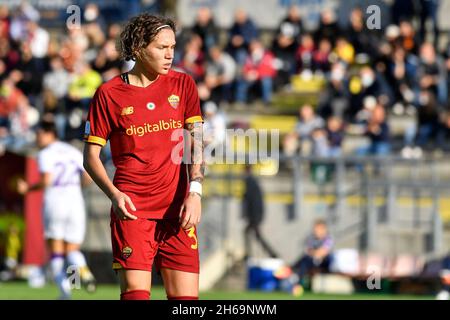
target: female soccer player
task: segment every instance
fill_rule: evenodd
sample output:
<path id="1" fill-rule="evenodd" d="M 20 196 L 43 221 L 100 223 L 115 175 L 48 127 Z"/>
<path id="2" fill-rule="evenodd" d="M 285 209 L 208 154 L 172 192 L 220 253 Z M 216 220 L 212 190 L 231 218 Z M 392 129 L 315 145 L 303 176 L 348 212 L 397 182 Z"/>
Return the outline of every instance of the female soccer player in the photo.
<path id="1" fill-rule="evenodd" d="M 150 299 L 151 275 L 153 263 L 162 276 L 168 299 L 198 299 L 199 259 L 196 226 L 200 221 L 203 168 L 202 120 L 196 84 L 189 75 L 171 70 L 175 44 L 175 26 L 172 20 L 147 14 L 142 14 L 130 20 L 121 33 L 120 52 L 124 59 L 136 61 L 134 67 L 128 72 L 114 78 L 99 87 L 92 101 L 85 130 L 84 166 L 92 178 L 111 200 L 111 231 L 113 254 L 113 267 L 119 274 L 122 300 Z M 99 157 L 100 150 L 110 140 L 112 157 L 116 170 L 112 183 Z M 183 135 L 183 128 L 189 131 L 190 135 Z M 188 143 L 188 148 L 183 148 L 183 142 Z M 181 162 L 182 154 L 188 161 Z"/>

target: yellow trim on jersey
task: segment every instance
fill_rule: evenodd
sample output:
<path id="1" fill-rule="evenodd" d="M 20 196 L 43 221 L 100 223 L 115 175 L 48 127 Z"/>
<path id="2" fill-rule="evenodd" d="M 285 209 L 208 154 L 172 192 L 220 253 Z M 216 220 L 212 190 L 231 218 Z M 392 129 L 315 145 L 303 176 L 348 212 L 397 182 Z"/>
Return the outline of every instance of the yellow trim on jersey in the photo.
<path id="1" fill-rule="evenodd" d="M 120 263 L 114 262 L 112 264 L 112 268 L 115 270 L 119 269 L 123 269 L 122 265 Z"/>
<path id="2" fill-rule="evenodd" d="M 92 136 L 88 136 L 87 140 L 86 141 L 86 142 L 98 144 L 102 146 L 105 146 L 106 144 L 106 140 L 100 137 Z"/>
<path id="3" fill-rule="evenodd" d="M 185 123 L 188 123 L 203 122 L 203 120 L 201 116 L 195 116 L 191 117 L 185 120 Z"/>

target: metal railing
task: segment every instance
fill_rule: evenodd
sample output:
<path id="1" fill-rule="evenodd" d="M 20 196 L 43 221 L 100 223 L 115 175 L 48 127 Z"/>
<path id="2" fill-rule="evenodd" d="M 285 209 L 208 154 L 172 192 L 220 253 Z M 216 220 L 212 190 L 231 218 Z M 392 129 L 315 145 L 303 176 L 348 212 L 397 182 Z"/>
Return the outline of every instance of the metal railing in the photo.
<path id="1" fill-rule="evenodd" d="M 311 187 L 315 186 L 313 193 L 319 194 L 323 198 L 328 197 L 330 204 L 327 219 L 337 242 L 350 237 L 359 237 L 359 249 L 365 251 L 374 250 L 377 246 L 377 227 L 382 226 L 399 229 L 412 231 L 422 229 L 427 238 L 423 253 L 437 255 L 443 251 L 443 225 L 440 204 L 441 200 L 450 198 L 450 164 L 443 159 L 428 158 L 418 159 L 407 159 L 396 156 L 377 157 L 373 156 L 351 156 L 326 158 L 307 156 L 293 156 L 289 157 L 281 155 L 279 161 L 280 167 L 289 167 L 289 169 L 280 170 L 277 175 L 269 179 L 278 179 L 282 176 L 292 184 L 292 200 L 293 214 L 297 220 L 307 214 L 306 197 L 311 194 Z M 229 173 L 211 174 L 206 178 L 216 181 L 223 180 L 228 187 L 237 180 L 241 180 L 243 175 L 233 174 Z M 225 238 L 227 234 L 226 225 L 227 204 L 231 195 L 229 191 L 223 197 L 223 204 L 221 216 L 223 229 L 220 234 Z M 316 176 L 316 181 L 312 181 L 311 170 L 326 171 Z M 352 205 L 348 205 L 349 199 L 354 200 Z M 354 210 L 360 211 L 355 215 Z M 348 214 L 353 210 L 353 215 Z"/>

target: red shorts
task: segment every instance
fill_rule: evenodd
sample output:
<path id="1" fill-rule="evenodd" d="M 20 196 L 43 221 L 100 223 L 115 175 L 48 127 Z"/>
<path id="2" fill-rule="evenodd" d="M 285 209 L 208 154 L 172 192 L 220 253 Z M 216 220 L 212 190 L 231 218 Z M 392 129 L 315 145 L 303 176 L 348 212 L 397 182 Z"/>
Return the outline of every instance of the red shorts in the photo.
<path id="1" fill-rule="evenodd" d="M 136 220 L 120 220 L 112 213 L 110 222 L 113 256 L 113 269 L 133 269 L 151 271 L 154 261 L 157 272 L 162 268 L 166 268 L 193 273 L 199 273 L 199 258 L 197 236 L 196 229 L 193 227 L 187 230 L 181 228 L 178 219 L 151 219 L 139 218 Z"/>

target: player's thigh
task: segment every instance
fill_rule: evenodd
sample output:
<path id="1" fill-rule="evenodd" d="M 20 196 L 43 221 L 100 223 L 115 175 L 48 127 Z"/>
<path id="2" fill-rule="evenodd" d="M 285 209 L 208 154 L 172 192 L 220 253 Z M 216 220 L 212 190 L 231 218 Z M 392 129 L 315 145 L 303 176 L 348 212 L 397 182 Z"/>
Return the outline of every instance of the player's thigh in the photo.
<path id="1" fill-rule="evenodd" d="M 119 278 L 121 293 L 135 290 L 144 290 L 149 291 L 151 286 L 151 272 L 143 270 L 124 269 L 117 270 Z"/>
<path id="2" fill-rule="evenodd" d="M 198 242 L 196 228 L 194 227 L 187 230 L 182 229 L 178 219 L 161 220 L 158 224 L 158 229 L 165 235 L 164 240 L 160 245 L 156 260 L 156 269 L 160 271 L 163 279 L 167 295 L 170 297 L 181 296 L 198 296 L 199 276 L 199 263 Z"/>
<path id="3" fill-rule="evenodd" d="M 181 228 L 180 223 L 177 219 L 166 219 L 158 222 L 157 227 L 159 234 L 163 234 L 165 236 L 160 241 L 158 252 L 155 258 L 156 270 L 162 270 L 163 268 L 197 274 L 199 273 L 199 263 L 198 240 L 195 226 L 187 230 Z"/>
<path id="4" fill-rule="evenodd" d="M 199 293 L 199 274 L 165 268 L 161 268 L 161 274 L 163 279 L 167 297 L 191 296 L 198 297 Z"/>

